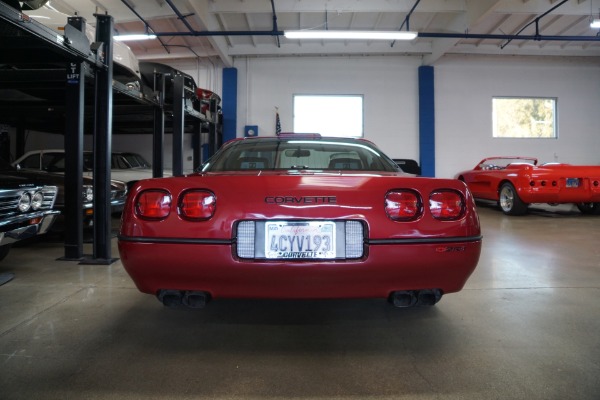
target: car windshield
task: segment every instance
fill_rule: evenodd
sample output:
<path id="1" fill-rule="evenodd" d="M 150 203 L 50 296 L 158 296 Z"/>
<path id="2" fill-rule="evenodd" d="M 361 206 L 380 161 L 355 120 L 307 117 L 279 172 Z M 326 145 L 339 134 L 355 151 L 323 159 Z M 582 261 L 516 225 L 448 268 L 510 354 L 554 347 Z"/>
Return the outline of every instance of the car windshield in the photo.
<path id="1" fill-rule="evenodd" d="M 479 165 L 479 168 L 484 170 L 497 169 L 502 169 L 506 168 L 509 164 L 529 164 L 534 165 L 538 162 L 534 158 L 518 157 L 498 157 L 496 158 L 489 158 Z"/>
<path id="2" fill-rule="evenodd" d="M 399 167 L 390 159 L 369 142 L 362 140 L 331 138 L 254 138 L 231 142 L 222 148 L 203 168 L 203 172 L 241 171 L 246 170 L 308 170 L 344 170 L 390 172 L 396 172 L 400 171 Z"/>

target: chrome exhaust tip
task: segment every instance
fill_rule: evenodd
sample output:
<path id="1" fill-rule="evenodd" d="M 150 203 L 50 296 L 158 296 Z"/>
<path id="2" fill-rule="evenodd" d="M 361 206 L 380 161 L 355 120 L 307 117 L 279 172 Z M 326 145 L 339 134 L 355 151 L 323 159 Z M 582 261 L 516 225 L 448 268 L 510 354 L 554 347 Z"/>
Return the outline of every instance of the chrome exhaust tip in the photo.
<path id="1" fill-rule="evenodd" d="M 181 306 L 183 299 L 183 295 L 181 291 L 177 290 L 160 290 L 157 296 L 159 301 L 162 301 L 163 305 L 171 308 L 175 308 Z"/>
<path id="2" fill-rule="evenodd" d="M 200 308 L 204 308 L 209 299 L 208 293 L 200 291 L 185 291 L 183 298 L 183 304 L 188 307 L 197 309 Z"/>

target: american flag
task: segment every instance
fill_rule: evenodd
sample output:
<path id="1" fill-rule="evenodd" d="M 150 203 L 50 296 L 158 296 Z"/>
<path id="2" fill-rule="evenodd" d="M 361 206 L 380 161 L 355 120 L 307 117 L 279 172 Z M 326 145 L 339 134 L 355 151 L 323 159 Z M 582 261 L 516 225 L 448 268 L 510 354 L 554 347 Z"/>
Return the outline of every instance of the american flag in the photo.
<path id="1" fill-rule="evenodd" d="M 276 108 L 276 116 L 275 127 L 275 131 L 276 135 L 280 135 L 282 130 L 281 128 L 281 124 L 278 108 Z"/>

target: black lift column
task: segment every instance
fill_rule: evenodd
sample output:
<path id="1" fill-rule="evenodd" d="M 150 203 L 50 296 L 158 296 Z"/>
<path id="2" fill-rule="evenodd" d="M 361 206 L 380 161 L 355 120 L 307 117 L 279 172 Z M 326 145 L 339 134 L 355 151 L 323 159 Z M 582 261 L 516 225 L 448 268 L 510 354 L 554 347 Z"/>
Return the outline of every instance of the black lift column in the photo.
<path id="1" fill-rule="evenodd" d="M 104 52 L 106 68 L 98 69 L 96 73 L 96 91 L 94 145 L 94 222 L 93 264 L 110 264 L 116 260 L 111 257 L 111 200 L 110 167 L 112 128 L 112 116 L 113 94 L 112 82 L 113 78 L 113 45 L 112 36 L 114 28 L 114 22 L 112 16 L 104 15 L 96 15 L 97 20 L 96 31 L 96 41 L 104 44 Z"/>

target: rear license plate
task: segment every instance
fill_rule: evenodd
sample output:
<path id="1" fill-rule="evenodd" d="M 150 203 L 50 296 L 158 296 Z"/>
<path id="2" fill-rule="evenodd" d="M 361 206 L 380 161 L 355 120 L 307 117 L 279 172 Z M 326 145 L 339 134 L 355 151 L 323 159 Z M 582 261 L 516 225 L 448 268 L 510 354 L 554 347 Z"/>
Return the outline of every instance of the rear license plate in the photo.
<path id="1" fill-rule="evenodd" d="M 567 178 L 566 181 L 566 187 L 570 188 L 574 188 L 579 187 L 579 179 L 577 178 Z"/>
<path id="2" fill-rule="evenodd" d="M 336 232 L 335 223 L 331 221 L 310 221 L 302 222 L 280 221 L 268 221 L 265 225 L 265 256 L 269 259 L 328 259 L 335 258 Z"/>

